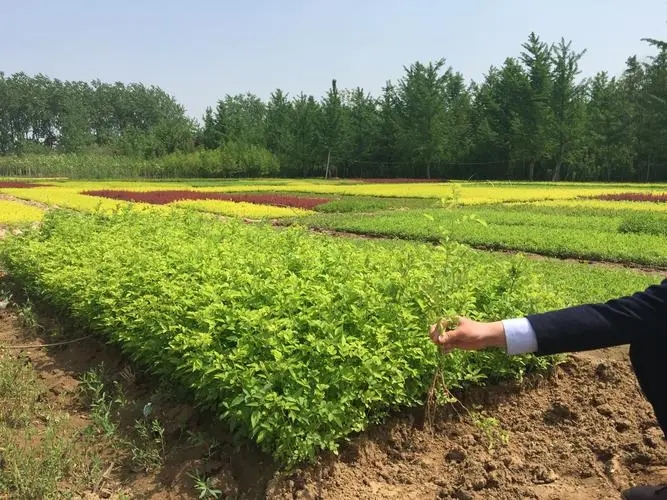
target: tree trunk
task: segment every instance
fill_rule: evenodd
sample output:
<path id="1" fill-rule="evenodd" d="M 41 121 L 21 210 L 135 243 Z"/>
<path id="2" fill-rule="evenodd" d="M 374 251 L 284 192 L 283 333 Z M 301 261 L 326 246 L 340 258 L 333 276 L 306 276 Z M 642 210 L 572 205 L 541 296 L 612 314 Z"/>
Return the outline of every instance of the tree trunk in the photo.
<path id="1" fill-rule="evenodd" d="M 532 181 L 534 180 L 534 175 L 535 159 L 531 160 L 529 167 L 529 180 Z"/>
<path id="2" fill-rule="evenodd" d="M 560 170 L 562 162 L 562 161 L 563 160 L 559 159 L 556 164 L 553 175 L 552 179 L 552 183 L 560 180 Z"/>
<path id="3" fill-rule="evenodd" d="M 427 179 L 430 179 L 431 177 L 431 167 L 430 163 L 427 163 L 426 168 L 426 173 Z"/>
<path id="4" fill-rule="evenodd" d="M 559 148 L 559 153 L 558 160 L 555 167 L 552 179 L 553 183 L 560 180 L 560 172 L 564 154 L 564 150 L 565 148 L 564 144 L 561 144 Z"/>

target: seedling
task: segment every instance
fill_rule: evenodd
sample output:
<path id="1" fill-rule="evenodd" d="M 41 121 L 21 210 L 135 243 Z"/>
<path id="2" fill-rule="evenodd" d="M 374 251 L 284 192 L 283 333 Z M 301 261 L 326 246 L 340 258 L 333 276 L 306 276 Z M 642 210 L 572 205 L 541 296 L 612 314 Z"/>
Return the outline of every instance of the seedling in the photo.
<path id="1" fill-rule="evenodd" d="M 220 498 L 222 494 L 221 490 L 214 487 L 213 482 L 213 478 L 207 477 L 199 472 L 200 471 L 195 471 L 195 473 L 188 473 L 187 475 L 192 478 L 194 482 L 195 488 L 199 493 L 199 499 L 216 498 Z"/>
<path id="2" fill-rule="evenodd" d="M 448 388 L 444 377 L 447 353 L 442 345 L 438 345 L 435 355 L 436 357 L 436 367 L 430 387 L 427 394 L 426 411 L 426 415 L 430 430 L 434 428 L 434 423 L 438 406 L 459 401 Z M 449 331 L 455 329 L 458 324 L 458 318 L 442 318 L 436 323 L 433 335 L 439 337 Z"/>

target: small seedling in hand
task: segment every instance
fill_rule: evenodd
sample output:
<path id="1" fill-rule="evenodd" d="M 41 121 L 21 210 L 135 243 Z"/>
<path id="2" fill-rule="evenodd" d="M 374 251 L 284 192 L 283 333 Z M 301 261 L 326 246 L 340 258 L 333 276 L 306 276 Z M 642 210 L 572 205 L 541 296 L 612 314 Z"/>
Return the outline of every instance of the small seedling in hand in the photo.
<path id="1" fill-rule="evenodd" d="M 436 354 L 436 367 L 430 387 L 427 394 L 426 409 L 426 417 L 430 429 L 433 429 L 438 405 L 449 403 L 456 402 L 457 398 L 453 395 L 447 386 L 444 377 L 446 358 L 448 353 L 440 343 L 438 342 Z M 431 338 L 436 341 L 458 326 L 458 318 L 441 318 L 438 322 L 431 327 L 430 332 Z"/>

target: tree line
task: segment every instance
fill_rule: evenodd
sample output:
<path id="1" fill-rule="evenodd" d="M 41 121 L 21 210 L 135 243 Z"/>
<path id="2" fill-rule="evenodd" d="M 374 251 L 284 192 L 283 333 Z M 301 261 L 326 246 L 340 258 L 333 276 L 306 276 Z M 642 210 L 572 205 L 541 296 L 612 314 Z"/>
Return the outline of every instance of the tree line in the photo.
<path id="1" fill-rule="evenodd" d="M 0 72 L 0 153 L 42 153 L 55 150 L 67 153 L 93 150 L 106 153 L 133 156 L 154 157 L 192 148 L 192 140 L 197 128 L 194 121 L 186 117 L 184 108 L 165 92 L 156 86 L 147 87 L 142 84 L 105 83 L 98 81 L 86 82 L 51 79 L 43 75 L 29 76 L 24 73 L 17 73 L 7 77 Z"/>
<path id="2" fill-rule="evenodd" d="M 335 79 L 322 99 L 302 93 L 292 97 L 277 88 L 266 102 L 251 93 L 226 96 L 206 111 L 200 124 L 188 118 L 183 107 L 161 89 L 138 84 L 66 82 L 20 73 L 7 77 L 0 73 L 0 153 L 87 152 L 135 157 L 145 160 L 158 159 L 165 164 L 189 163 L 189 171 L 200 171 L 204 176 L 269 174 L 296 177 L 328 176 L 341 177 L 406 177 L 474 179 L 648 181 L 667 180 L 667 44 L 657 40 L 646 40 L 658 53 L 642 62 L 635 56 L 627 58 L 625 70 L 619 76 L 601 72 L 591 78 L 581 79 L 579 64 L 586 51 L 575 50 L 570 42 L 547 43 L 532 32 L 516 56 L 507 58 L 500 67 L 491 67 L 481 82 L 468 82 L 442 60 L 426 63 L 416 62 L 405 68 L 404 75 L 396 82 L 387 81 L 378 97 L 358 88 L 340 89 Z M 216 166 L 217 157 L 234 163 L 234 168 Z"/>

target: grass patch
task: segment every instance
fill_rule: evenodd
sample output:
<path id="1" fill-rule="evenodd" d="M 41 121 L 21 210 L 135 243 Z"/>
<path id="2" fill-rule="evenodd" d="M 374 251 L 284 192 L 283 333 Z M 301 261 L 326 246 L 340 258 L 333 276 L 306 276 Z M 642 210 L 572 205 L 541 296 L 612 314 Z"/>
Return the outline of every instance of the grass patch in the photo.
<path id="1" fill-rule="evenodd" d="M 373 235 L 425 241 L 439 241 L 444 230 L 453 241 L 491 250 L 516 250 L 563 258 L 577 258 L 663 267 L 667 265 L 667 247 L 662 236 L 644 233 L 619 233 L 618 228 L 622 218 L 603 215 L 578 215 L 572 212 L 562 213 L 555 211 L 534 211 L 501 205 L 472 208 L 462 207 L 451 209 L 385 211 L 372 214 L 320 214 L 299 219 L 297 223 L 319 228 Z M 469 223 L 459 224 L 458 220 L 474 215 L 486 224 Z"/>
<path id="2" fill-rule="evenodd" d="M 387 198 L 354 196 L 345 196 L 340 198 L 319 206 L 315 207 L 315 211 L 325 213 L 347 213 L 372 212 L 384 210 L 411 209 L 424 208 L 433 208 L 439 206 L 439 201 L 426 198 Z"/>
<path id="3" fill-rule="evenodd" d="M 55 498 L 67 492 L 92 490 L 99 480 L 102 473 L 101 460 L 93 453 L 94 444 L 80 432 L 80 428 L 73 424 L 70 414 L 47 402 L 46 388 L 38 377 L 29 360 L 23 357 L 14 358 L 3 351 L 0 363 L 0 441 L 2 445 L 0 476 L 0 492 L 14 498 L 34 499 Z"/>
<path id="4" fill-rule="evenodd" d="M 643 214 L 633 214 L 625 217 L 619 225 L 618 229 L 619 233 L 625 233 L 646 234 L 663 236 L 667 236 L 667 215 L 645 213 Z"/>

